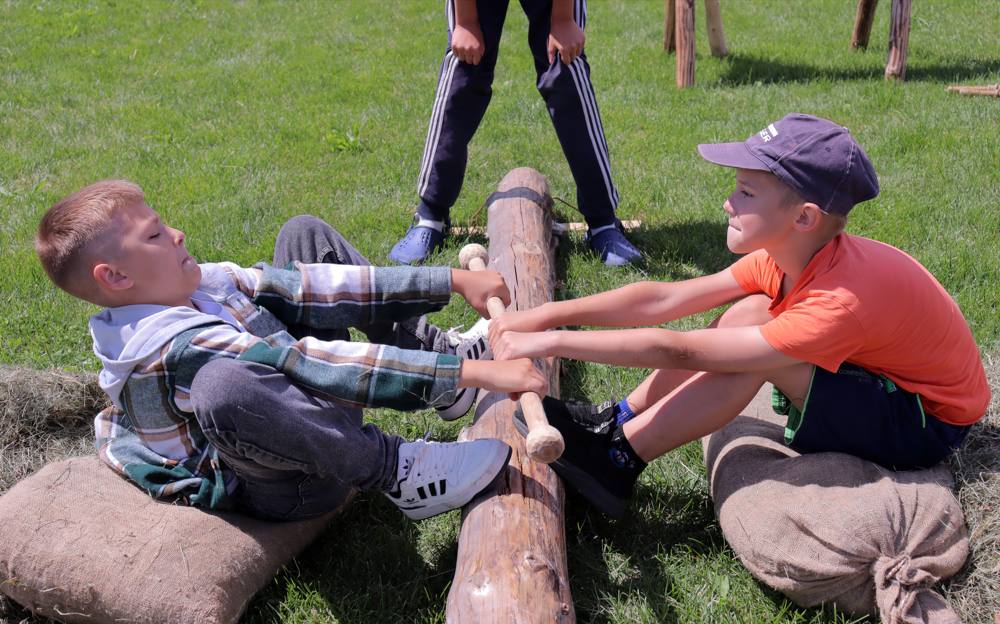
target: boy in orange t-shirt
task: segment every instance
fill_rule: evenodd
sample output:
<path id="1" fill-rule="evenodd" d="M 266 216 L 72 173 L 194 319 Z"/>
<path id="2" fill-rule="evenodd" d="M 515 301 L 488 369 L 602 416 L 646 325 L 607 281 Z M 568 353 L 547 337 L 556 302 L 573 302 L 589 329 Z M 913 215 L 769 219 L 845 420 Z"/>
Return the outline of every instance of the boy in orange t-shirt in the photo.
<path id="1" fill-rule="evenodd" d="M 766 381 L 775 385 L 775 408 L 789 416 L 785 442 L 800 452 L 841 451 L 901 470 L 937 464 L 962 443 L 970 425 L 983 416 L 991 396 L 977 346 L 959 307 L 934 277 L 914 259 L 892 246 L 843 232 L 849 210 L 879 194 L 878 181 L 869 159 L 845 128 L 818 117 L 791 113 L 742 142 L 698 146 L 703 159 L 736 169 L 736 188 L 723 205 L 729 217 L 727 247 L 746 256 L 720 273 L 675 283 L 641 282 L 581 299 L 546 304 L 532 310 L 509 312 L 491 323 L 490 338 L 495 358 L 562 357 L 656 370 L 624 400 L 593 406 L 544 399 L 548 419 L 566 438 L 566 452 L 553 466 L 568 484 L 605 513 L 621 515 L 639 472 L 654 458 L 722 427 L 739 414 Z M 603 331 L 543 331 L 568 324 L 613 327 L 656 325 L 735 301 L 708 329 L 684 332 L 655 328 Z"/>

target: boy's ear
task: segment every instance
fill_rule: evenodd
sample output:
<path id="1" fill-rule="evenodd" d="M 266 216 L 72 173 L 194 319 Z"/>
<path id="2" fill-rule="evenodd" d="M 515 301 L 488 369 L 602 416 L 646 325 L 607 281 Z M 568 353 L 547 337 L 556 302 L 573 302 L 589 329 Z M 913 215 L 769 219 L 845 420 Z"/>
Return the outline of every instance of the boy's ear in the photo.
<path id="1" fill-rule="evenodd" d="M 795 222 L 795 227 L 801 231 L 812 231 L 819 227 L 821 222 L 823 213 L 819 206 L 811 202 L 803 202 L 799 207 L 799 213 Z"/>
<path id="2" fill-rule="evenodd" d="M 130 289 L 134 284 L 132 278 L 106 263 L 99 263 L 93 269 L 92 274 L 95 281 L 102 289 L 113 291 L 120 291 Z"/>

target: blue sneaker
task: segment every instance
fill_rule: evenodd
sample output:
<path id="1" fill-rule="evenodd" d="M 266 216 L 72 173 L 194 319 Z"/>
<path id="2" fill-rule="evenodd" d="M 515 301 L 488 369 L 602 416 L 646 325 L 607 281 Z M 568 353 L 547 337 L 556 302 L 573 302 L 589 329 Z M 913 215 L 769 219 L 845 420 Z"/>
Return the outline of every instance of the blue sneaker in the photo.
<path id="1" fill-rule="evenodd" d="M 445 221 L 434 221 L 422 218 L 418 215 L 414 215 L 413 221 L 406 233 L 395 245 L 388 256 L 394 262 L 407 265 L 420 264 L 432 253 L 442 245 L 449 223 Z"/>
<path id="2" fill-rule="evenodd" d="M 612 224 L 588 230 L 585 239 L 591 249 L 599 254 L 602 261 L 609 266 L 622 266 L 629 263 L 636 263 L 642 259 L 642 253 L 626 239 L 620 221 L 617 220 Z"/>

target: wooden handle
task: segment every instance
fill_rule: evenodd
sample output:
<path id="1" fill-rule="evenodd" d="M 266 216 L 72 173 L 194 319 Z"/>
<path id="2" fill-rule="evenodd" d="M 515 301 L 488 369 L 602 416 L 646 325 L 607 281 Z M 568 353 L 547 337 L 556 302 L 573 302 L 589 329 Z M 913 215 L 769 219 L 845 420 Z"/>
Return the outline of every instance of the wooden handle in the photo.
<path id="1" fill-rule="evenodd" d="M 547 464 L 551 463 L 560 457 L 566 445 L 560 432 L 549 424 L 545 415 L 540 397 L 535 392 L 526 392 L 521 394 L 519 402 L 528 427 L 528 433 L 526 437 L 526 449 L 529 456 L 532 460 Z M 491 318 L 495 318 L 507 311 L 502 301 L 497 297 L 490 297 L 487 301 L 487 309 Z M 474 257 L 468 261 L 468 269 L 474 271 L 486 270 L 486 266 L 481 257 Z"/>

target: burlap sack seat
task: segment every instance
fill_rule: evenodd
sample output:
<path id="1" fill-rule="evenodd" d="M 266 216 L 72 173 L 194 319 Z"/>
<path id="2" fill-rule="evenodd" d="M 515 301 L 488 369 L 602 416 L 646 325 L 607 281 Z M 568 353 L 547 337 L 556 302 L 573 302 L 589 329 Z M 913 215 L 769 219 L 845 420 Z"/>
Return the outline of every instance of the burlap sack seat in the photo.
<path id="1" fill-rule="evenodd" d="M 856 615 L 878 613 L 886 623 L 959 622 L 958 617 L 932 585 L 958 572 L 970 551 L 962 510 L 952 493 L 952 477 L 946 465 L 923 471 L 894 472 L 867 461 L 839 453 L 798 454 L 782 444 L 784 417 L 775 415 L 770 405 L 770 386 L 766 386 L 740 417 L 702 441 L 715 511 L 727 541 L 753 576 L 803 606 L 834 604 L 841 611 Z"/>
<path id="2" fill-rule="evenodd" d="M 251 597 L 271 579 L 281 567 L 317 536 L 334 514 L 315 520 L 292 523 L 266 523 L 236 514 L 211 514 L 197 509 L 155 501 L 101 464 L 97 457 L 79 457 L 47 465 L 0 496 L 0 591 L 36 613 L 68 622 L 217 623 L 237 621 Z"/>

